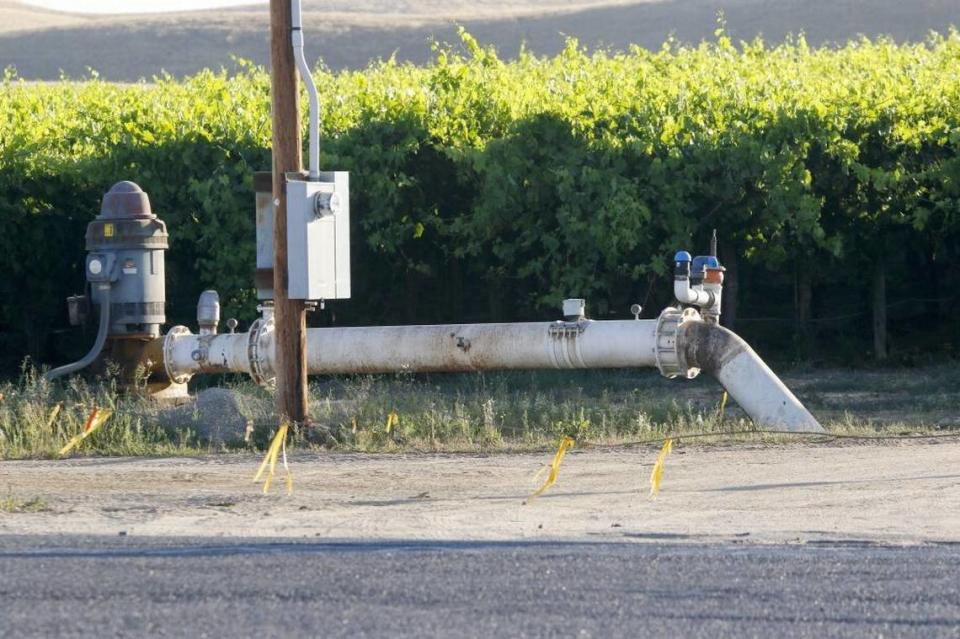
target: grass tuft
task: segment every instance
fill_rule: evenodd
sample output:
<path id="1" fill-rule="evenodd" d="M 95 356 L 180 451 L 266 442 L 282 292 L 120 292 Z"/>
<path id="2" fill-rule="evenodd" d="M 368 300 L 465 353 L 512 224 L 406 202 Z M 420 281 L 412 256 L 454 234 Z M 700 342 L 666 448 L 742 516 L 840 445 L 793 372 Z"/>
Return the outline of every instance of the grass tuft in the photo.
<path id="1" fill-rule="evenodd" d="M 0 497 L 0 512 L 5 513 L 30 513 L 45 512 L 50 510 L 49 505 L 45 499 L 36 496 L 26 499 L 12 495 L 8 495 L 4 497 Z"/>

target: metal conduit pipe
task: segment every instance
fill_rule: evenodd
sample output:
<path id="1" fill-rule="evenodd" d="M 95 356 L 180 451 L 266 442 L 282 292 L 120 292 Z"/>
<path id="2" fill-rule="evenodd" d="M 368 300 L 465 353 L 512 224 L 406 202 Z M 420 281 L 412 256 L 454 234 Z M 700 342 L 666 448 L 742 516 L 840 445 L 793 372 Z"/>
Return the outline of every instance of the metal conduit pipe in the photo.
<path id="1" fill-rule="evenodd" d="M 308 162 L 309 180 L 314 181 L 319 180 L 319 102 L 318 91 L 304 53 L 304 39 L 302 31 L 301 0 L 291 0 L 291 14 L 292 22 L 291 41 L 297 68 L 307 88 L 309 107 L 309 131 Z"/>
<path id="2" fill-rule="evenodd" d="M 802 404 L 744 340 L 728 329 L 712 324 L 690 320 L 679 325 L 678 344 L 687 365 L 699 368 L 715 377 L 731 396 L 750 416 L 754 421 L 765 426 L 778 427 L 797 432 L 824 432 L 823 428 Z"/>
<path id="3" fill-rule="evenodd" d="M 100 292 L 100 304 L 98 332 L 93 346 L 83 358 L 75 362 L 48 371 L 43 377 L 48 381 L 82 370 L 94 362 L 103 350 L 108 336 L 110 325 L 110 285 L 99 284 L 98 288 Z"/>

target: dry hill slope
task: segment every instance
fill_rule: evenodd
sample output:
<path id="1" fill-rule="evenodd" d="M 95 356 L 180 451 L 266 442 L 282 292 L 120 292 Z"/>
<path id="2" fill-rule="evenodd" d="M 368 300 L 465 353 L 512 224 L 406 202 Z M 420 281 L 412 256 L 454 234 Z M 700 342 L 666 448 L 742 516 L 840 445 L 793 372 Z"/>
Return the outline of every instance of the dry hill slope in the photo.
<path id="1" fill-rule="evenodd" d="M 945 32 L 952 23 L 960 23 L 960 0 L 675 0 L 616 2 L 510 0 L 506 2 L 415 0 L 400 3 L 383 0 L 336 0 L 324 4 L 330 11 L 306 13 L 309 53 L 335 69 L 363 67 L 369 60 L 397 54 L 398 59 L 422 62 L 431 57 L 431 40 L 456 41 L 456 24 L 462 24 L 482 42 L 495 44 L 504 55 L 514 55 L 522 42 L 538 53 L 556 53 L 567 36 L 575 36 L 588 46 L 621 49 L 633 43 L 657 48 L 670 33 L 689 43 L 712 37 L 718 11 L 723 10 L 732 36 L 747 39 L 762 33 L 768 41 L 778 41 L 789 33 L 805 32 L 812 43 L 844 41 L 859 35 L 890 35 L 899 40 L 921 40 L 932 30 Z M 56 79 L 62 71 L 71 76 L 82 76 L 89 66 L 108 79 L 127 80 L 148 77 L 162 69 L 181 76 L 205 67 L 230 66 L 231 55 L 268 63 L 266 8 L 142 16 L 83 16 L 42 11 L 0 0 L 0 66 L 14 65 L 22 78 Z"/>

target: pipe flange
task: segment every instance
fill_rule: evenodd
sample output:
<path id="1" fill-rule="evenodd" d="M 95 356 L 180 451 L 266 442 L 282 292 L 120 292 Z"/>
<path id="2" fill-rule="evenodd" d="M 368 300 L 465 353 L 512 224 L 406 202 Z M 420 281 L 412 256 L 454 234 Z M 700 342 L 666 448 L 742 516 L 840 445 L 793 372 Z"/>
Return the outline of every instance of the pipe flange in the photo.
<path id="1" fill-rule="evenodd" d="M 688 321 L 701 321 L 700 315 L 693 307 L 682 310 L 669 306 L 660 313 L 656 330 L 656 347 L 655 354 L 657 366 L 662 375 L 668 378 L 682 377 L 692 379 L 699 375 L 701 369 L 689 366 L 679 343 L 679 334 L 681 326 Z"/>
<path id="2" fill-rule="evenodd" d="M 191 377 L 190 373 L 178 371 L 174 365 L 174 359 L 173 352 L 177 339 L 191 335 L 191 331 L 185 326 L 173 326 L 168 332 L 164 338 L 163 345 L 163 353 L 164 367 L 168 378 L 173 382 L 177 384 L 183 384 L 189 381 Z"/>
<path id="3" fill-rule="evenodd" d="M 273 340 L 274 320 L 272 316 L 265 319 L 260 317 L 251 325 L 248 335 L 247 355 L 250 366 L 250 375 L 253 381 L 260 386 L 272 386 L 275 381 L 275 372 L 272 368 L 269 356 L 271 344 Z"/>

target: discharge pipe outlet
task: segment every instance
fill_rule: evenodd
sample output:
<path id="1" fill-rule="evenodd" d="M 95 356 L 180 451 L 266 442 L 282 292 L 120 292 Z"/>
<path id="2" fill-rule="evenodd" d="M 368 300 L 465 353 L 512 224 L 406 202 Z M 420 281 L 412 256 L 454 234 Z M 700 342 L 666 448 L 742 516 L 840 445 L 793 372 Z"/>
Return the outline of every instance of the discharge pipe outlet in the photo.
<path id="1" fill-rule="evenodd" d="M 799 432 L 824 432 L 823 428 L 802 404 L 744 340 L 730 330 L 715 324 L 697 321 L 687 321 L 680 324 L 677 336 L 678 349 L 686 365 L 698 368 L 711 374 L 729 393 L 732 398 L 759 424 Z"/>

